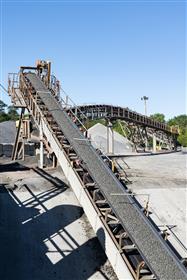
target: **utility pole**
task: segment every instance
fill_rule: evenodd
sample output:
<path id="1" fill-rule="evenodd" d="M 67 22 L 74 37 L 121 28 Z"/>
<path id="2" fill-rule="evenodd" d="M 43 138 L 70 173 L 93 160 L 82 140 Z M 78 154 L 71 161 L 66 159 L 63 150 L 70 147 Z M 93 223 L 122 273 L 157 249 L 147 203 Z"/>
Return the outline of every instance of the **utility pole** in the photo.
<path id="1" fill-rule="evenodd" d="M 141 97 L 141 100 L 144 100 L 144 104 L 145 114 L 147 117 L 147 100 L 150 99 L 146 96 Z"/>

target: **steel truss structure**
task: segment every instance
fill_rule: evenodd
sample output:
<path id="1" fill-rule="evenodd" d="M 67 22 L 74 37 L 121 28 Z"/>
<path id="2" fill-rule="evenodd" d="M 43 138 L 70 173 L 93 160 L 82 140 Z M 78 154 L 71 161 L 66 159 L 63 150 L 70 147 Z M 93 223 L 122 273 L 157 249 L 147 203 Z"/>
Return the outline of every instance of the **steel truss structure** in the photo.
<path id="1" fill-rule="evenodd" d="M 108 122 L 112 123 L 117 120 L 120 120 L 121 125 L 124 132 L 124 136 L 126 136 L 134 145 L 134 149 L 136 150 L 144 148 L 146 150 L 148 143 L 154 141 L 153 139 L 155 136 L 155 141 L 161 146 L 168 150 L 172 150 L 176 148 L 176 142 L 179 131 L 177 127 L 171 127 L 164 123 L 156 121 L 151 118 L 133 111 L 128 108 L 124 108 L 110 105 L 100 104 L 96 104 L 92 105 L 86 105 L 78 106 L 79 111 L 77 108 L 73 108 L 74 113 L 84 122 L 85 120 L 84 116 L 91 120 L 104 118 Z"/>
<path id="2" fill-rule="evenodd" d="M 79 119 L 74 111 L 66 107 L 62 108 L 59 98 L 50 87 L 49 73 L 46 74 L 48 78 L 41 76 L 42 68 L 46 65 L 37 67 L 22 67 L 19 76 L 19 83 L 14 84 L 14 80 L 10 80 L 9 87 L 9 92 L 12 97 L 17 92 L 22 101 L 19 103 L 15 101 L 16 106 L 22 107 L 23 102 L 39 129 L 41 138 L 41 159 L 42 157 L 43 144 L 42 137 L 44 135 L 48 146 L 55 154 L 69 183 L 74 191 L 102 245 L 119 279 L 134 279 L 139 280 L 164 279 L 187 279 L 185 266 L 183 265 L 182 260 L 167 239 L 167 233 L 160 231 L 152 221 L 147 207 L 141 207 L 132 193 L 128 192 L 124 178 L 105 156 L 96 152 L 87 138 L 85 127 Z"/>

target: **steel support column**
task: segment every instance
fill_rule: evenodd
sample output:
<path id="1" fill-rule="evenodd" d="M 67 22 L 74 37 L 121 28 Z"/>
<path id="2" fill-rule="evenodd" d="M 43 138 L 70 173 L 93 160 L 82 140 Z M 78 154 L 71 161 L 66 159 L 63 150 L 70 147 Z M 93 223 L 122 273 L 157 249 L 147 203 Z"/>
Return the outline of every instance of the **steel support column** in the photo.
<path id="1" fill-rule="evenodd" d="M 42 169 L 43 169 L 44 155 L 43 139 L 43 130 L 42 123 L 40 123 L 40 129 L 39 127 L 40 133 L 40 161 L 39 165 L 41 166 L 38 166 Z"/>
<path id="2" fill-rule="evenodd" d="M 156 141 L 157 143 L 156 139 L 156 136 L 157 135 L 153 134 L 153 152 L 156 152 Z"/>
<path id="3" fill-rule="evenodd" d="M 107 125 L 107 153 L 110 154 L 114 154 L 114 133 L 113 128 L 111 123 L 109 122 Z"/>

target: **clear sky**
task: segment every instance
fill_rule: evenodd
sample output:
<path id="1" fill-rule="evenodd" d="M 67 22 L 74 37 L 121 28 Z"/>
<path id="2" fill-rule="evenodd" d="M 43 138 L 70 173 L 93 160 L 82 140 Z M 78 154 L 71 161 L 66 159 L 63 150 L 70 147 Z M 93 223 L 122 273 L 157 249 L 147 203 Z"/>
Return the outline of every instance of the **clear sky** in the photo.
<path id="1" fill-rule="evenodd" d="M 149 96 L 148 107 L 148 114 L 163 112 L 167 118 L 186 112 L 185 88 L 185 1 L 88 1 L 1 1 L 1 66 L 0 81 L 6 84 L 8 72 L 17 72 L 21 65 L 34 65 L 37 59 L 52 60 L 53 73 L 61 80 L 63 89 L 79 104 L 86 103 L 105 103 L 128 107 L 141 113 L 145 111 L 140 97 L 144 95 Z M 3 95 L 3 101 L 8 102 L 8 98 Z"/>

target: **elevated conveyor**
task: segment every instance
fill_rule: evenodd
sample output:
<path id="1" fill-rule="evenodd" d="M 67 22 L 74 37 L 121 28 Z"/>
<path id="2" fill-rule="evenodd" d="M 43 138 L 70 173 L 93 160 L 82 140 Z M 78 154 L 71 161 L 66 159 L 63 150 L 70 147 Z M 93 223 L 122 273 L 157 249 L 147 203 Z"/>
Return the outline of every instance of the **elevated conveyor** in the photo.
<path id="1" fill-rule="evenodd" d="M 173 135 L 178 135 L 179 133 L 178 128 L 169 126 L 165 123 L 160 122 L 153 119 L 147 116 L 143 115 L 131 110 L 128 108 L 124 108 L 122 107 L 103 104 L 95 104 L 93 105 L 86 105 L 78 106 L 79 112 L 78 110 L 78 115 L 80 111 L 81 112 L 89 118 L 92 119 L 107 118 L 111 120 L 115 120 L 117 119 L 124 120 L 129 122 L 134 123 L 147 127 Z"/>
<path id="2" fill-rule="evenodd" d="M 157 279 L 162 279 L 164 280 L 173 279 L 180 280 L 187 279 L 186 270 L 182 264 L 166 242 L 147 218 L 135 202 L 135 201 L 132 197 L 128 196 L 120 182 L 106 165 L 89 142 L 83 135 L 65 111 L 60 106 L 55 98 L 38 76 L 34 73 L 25 73 L 23 79 L 30 85 L 55 121 L 59 128 L 63 133 L 78 156 L 83 162 L 90 175 L 111 207 L 117 218 L 123 226 L 128 234 L 143 257 L 143 258 Z M 60 162 L 59 154 L 57 152 L 56 155 Z M 117 193 L 123 195 L 112 195 Z"/>

